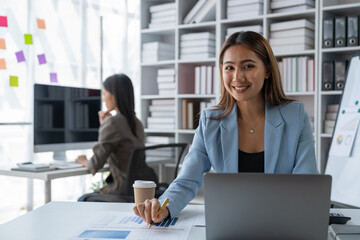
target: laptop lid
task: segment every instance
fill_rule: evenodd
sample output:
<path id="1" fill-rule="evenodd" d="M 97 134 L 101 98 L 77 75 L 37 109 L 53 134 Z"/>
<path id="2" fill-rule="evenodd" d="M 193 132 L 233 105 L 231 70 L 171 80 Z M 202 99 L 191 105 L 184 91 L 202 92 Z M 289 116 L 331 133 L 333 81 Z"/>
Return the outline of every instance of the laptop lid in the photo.
<path id="1" fill-rule="evenodd" d="M 254 239 L 301 240 L 326 240 L 328 235 L 329 211 L 330 206 L 331 176 L 327 175 L 277 174 L 249 173 L 226 174 L 218 173 L 207 173 L 204 177 L 204 185 L 206 233 L 206 239 Z"/>

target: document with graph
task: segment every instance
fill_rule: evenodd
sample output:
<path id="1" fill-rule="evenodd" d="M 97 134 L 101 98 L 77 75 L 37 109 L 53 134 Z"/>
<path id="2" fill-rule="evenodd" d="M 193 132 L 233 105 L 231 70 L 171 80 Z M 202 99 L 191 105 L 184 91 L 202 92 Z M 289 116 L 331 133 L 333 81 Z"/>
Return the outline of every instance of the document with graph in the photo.
<path id="1" fill-rule="evenodd" d="M 110 240 L 108 239 L 145 240 L 162 240 L 177 239 L 179 240 L 184 239 L 188 239 L 189 234 L 197 214 L 197 211 L 184 211 L 177 217 L 163 220 L 162 222 L 155 224 L 149 229 L 146 223 L 139 217 L 130 212 L 102 211 L 99 215 L 89 226 L 76 233 L 71 239 L 81 240 L 89 240 L 94 239 L 98 240 L 103 239 Z"/>

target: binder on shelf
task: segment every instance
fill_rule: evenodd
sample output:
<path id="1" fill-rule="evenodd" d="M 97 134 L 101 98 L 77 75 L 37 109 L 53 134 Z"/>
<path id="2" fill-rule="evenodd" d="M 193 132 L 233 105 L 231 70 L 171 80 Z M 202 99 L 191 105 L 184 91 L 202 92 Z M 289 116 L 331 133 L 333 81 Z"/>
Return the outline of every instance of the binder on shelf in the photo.
<path id="1" fill-rule="evenodd" d="M 195 15 L 192 21 L 195 23 L 199 23 L 201 22 L 215 20 L 215 12 L 216 0 L 207 0 L 205 4 Z"/>
<path id="2" fill-rule="evenodd" d="M 359 30 L 360 32 L 359 25 L 359 16 L 348 16 L 347 19 L 347 46 L 357 46 L 359 43 L 358 38 L 359 40 Z"/>
<path id="3" fill-rule="evenodd" d="M 346 39 L 345 41 L 346 31 L 346 18 L 345 16 L 335 17 L 335 47 L 345 47 Z"/>
<path id="4" fill-rule="evenodd" d="M 334 47 L 334 19 L 332 18 L 327 18 L 329 19 L 324 19 L 323 24 L 323 48 L 330 48 Z"/>
<path id="5" fill-rule="evenodd" d="M 334 89 L 337 90 L 343 90 L 345 81 L 346 71 L 346 61 L 344 60 L 335 60 L 335 68 L 334 77 L 335 75 L 334 84 Z"/>
<path id="6" fill-rule="evenodd" d="M 199 0 L 193 7 L 185 17 L 183 21 L 184 24 L 188 24 L 193 22 L 194 17 L 204 5 L 206 2 L 206 0 Z"/>
<path id="7" fill-rule="evenodd" d="M 323 67 L 322 84 L 322 90 L 325 91 L 329 91 L 334 89 L 334 62 L 332 61 L 327 61 L 323 62 Z"/>

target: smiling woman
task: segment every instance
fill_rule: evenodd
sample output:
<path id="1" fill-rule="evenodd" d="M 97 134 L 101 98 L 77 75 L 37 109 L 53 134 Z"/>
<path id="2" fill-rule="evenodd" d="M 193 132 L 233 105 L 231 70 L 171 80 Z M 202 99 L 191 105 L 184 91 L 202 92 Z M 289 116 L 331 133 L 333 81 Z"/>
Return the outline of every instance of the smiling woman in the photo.
<path id="1" fill-rule="evenodd" d="M 164 194 L 158 199 L 149 200 L 134 207 L 134 212 L 149 224 L 151 220 L 158 222 L 169 216 L 174 217 L 194 198 L 196 193 L 203 184 L 203 175 L 212 168 L 219 173 L 253 172 L 278 173 L 317 173 L 313 136 L 309 120 L 302 103 L 296 102 L 285 97 L 281 84 L 279 71 L 276 60 L 266 39 L 254 32 L 236 32 L 225 41 L 220 52 L 221 97 L 220 102 L 217 106 L 206 110 L 201 114 L 199 126 L 196 130 L 191 149 L 185 158 L 180 172 Z M 158 216 L 154 216 L 160 206 L 159 201 L 163 202 L 167 197 L 170 201 L 168 207 Z"/>

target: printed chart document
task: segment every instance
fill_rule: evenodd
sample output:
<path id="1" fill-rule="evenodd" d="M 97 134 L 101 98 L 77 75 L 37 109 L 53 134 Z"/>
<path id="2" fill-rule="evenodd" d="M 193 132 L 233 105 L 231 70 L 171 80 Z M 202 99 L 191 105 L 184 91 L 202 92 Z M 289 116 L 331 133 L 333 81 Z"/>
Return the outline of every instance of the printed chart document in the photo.
<path id="1" fill-rule="evenodd" d="M 143 222 L 141 218 L 130 212 L 103 211 L 99 213 L 99 216 L 91 224 L 75 234 L 71 239 L 78 240 L 89 240 L 94 239 L 98 240 L 103 239 L 109 240 L 110 239 L 143 240 L 166 240 L 173 239 L 184 240 L 188 239 L 189 234 L 194 222 L 196 216 L 198 212 L 196 211 L 184 211 L 180 213 L 178 217 L 164 220 L 160 223 L 155 224 L 149 229 L 146 223 Z"/>

